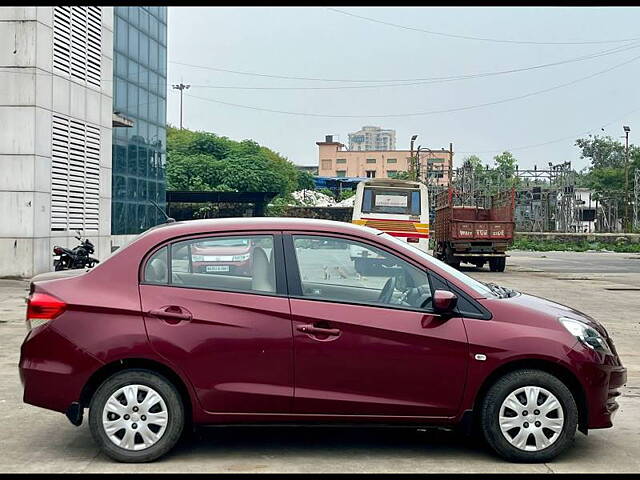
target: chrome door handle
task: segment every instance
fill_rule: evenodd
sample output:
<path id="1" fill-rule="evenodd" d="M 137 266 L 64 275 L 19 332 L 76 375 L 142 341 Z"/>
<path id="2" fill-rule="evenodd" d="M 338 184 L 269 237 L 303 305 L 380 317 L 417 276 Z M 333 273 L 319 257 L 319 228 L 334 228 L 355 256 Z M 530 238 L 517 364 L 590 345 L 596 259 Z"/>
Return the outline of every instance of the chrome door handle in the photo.
<path id="1" fill-rule="evenodd" d="M 337 336 L 342 332 L 338 329 L 330 328 L 325 328 L 317 327 L 311 324 L 305 325 L 299 325 L 295 328 L 300 331 L 312 335 L 320 335 Z"/>
<path id="2" fill-rule="evenodd" d="M 184 313 L 182 308 L 180 312 L 168 311 L 170 307 L 166 307 L 162 309 L 153 309 L 146 312 L 151 316 L 162 318 L 168 318 L 174 320 L 180 321 L 185 320 L 191 320 L 192 317 L 190 313 Z"/>

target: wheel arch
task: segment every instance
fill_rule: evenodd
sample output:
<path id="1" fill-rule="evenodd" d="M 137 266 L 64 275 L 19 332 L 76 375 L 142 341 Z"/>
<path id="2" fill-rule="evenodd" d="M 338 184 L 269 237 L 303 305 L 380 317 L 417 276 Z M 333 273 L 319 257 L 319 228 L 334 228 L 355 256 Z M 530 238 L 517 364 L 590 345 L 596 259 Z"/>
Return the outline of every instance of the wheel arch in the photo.
<path id="1" fill-rule="evenodd" d="M 109 363 L 96 370 L 86 382 L 81 392 L 79 401 L 81 408 L 88 408 L 95 393 L 99 386 L 107 379 L 116 373 L 131 369 L 146 369 L 162 375 L 174 385 L 178 391 L 182 400 L 185 411 L 185 419 L 192 421 L 193 418 L 194 408 L 192 396 L 184 380 L 172 369 L 166 365 L 157 361 L 144 358 L 123 358 Z"/>
<path id="2" fill-rule="evenodd" d="M 528 369 L 533 369 L 540 370 L 555 376 L 563 382 L 570 390 L 576 402 L 578 409 L 578 428 L 582 433 L 587 434 L 588 428 L 588 406 L 585 392 L 583 386 L 573 372 L 568 368 L 559 363 L 541 359 L 519 359 L 508 362 L 497 367 L 484 381 L 475 395 L 472 407 L 474 425 L 477 425 L 479 418 L 477 411 L 480 401 L 484 397 L 491 386 L 500 378 L 506 374 L 517 370 Z"/>

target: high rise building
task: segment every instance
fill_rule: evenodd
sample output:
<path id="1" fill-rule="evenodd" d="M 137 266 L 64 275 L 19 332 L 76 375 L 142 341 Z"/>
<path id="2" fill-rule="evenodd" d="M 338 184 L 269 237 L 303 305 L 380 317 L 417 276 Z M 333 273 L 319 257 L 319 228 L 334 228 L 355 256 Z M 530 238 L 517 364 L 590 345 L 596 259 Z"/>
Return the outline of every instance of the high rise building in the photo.
<path id="1" fill-rule="evenodd" d="M 387 150 L 395 150 L 396 146 L 396 134 L 395 130 L 389 129 L 382 129 L 381 127 L 373 126 L 363 126 L 361 130 L 348 134 L 349 150 L 356 151 Z"/>
<path id="2" fill-rule="evenodd" d="M 54 245 L 74 246 L 78 243 L 73 237 L 77 229 L 94 242 L 98 258 L 110 253 L 111 216 L 111 182 L 113 11 L 111 7 L 85 6 L 44 7 L 0 7 L 0 218 L 0 275 L 28 276 L 52 269 L 52 249 Z"/>
<path id="3" fill-rule="evenodd" d="M 167 7 L 114 7 L 114 112 L 125 120 L 121 126 L 113 126 L 113 178 L 112 182 L 113 200 L 111 230 L 116 244 L 125 243 L 129 238 L 163 221 L 161 214 L 148 200 L 153 201 L 165 209 L 166 114 L 167 40 Z"/>
<path id="4" fill-rule="evenodd" d="M 166 104 L 166 73 L 167 7 L 114 7 L 82 6 L 43 7 L 0 7 L 0 216 L 0 276 L 13 275 L 27 277 L 52 269 L 54 244 L 73 248 L 77 229 L 95 244 L 97 258 L 103 259 L 136 234 L 164 220 L 149 200 L 165 206 Z"/>

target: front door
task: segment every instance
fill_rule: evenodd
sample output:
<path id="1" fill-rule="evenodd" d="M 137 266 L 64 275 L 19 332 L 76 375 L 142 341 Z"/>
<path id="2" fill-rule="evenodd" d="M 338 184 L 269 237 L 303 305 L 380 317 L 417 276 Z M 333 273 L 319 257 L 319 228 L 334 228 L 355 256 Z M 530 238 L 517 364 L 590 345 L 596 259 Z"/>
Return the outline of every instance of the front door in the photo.
<path id="1" fill-rule="evenodd" d="M 295 262 L 288 262 L 288 270 L 297 265 L 289 277 L 295 353 L 295 392 L 294 409 L 296 413 L 319 414 L 414 416 L 440 417 L 455 415 L 461 402 L 467 367 L 467 341 L 462 318 L 444 318 L 430 311 L 432 288 L 427 271 L 386 251 L 366 243 L 343 237 L 296 234 L 286 238 L 286 254 L 295 257 Z M 368 250 L 368 255 L 384 260 L 364 276 L 357 272 L 350 252 Z"/>
<path id="2" fill-rule="evenodd" d="M 261 413 L 291 413 L 293 394 L 293 353 L 289 303 L 284 291 L 284 272 L 280 270 L 281 244 L 279 235 L 249 234 L 193 238 L 164 246 L 152 255 L 146 263 L 140 291 L 145 323 L 151 344 L 158 353 L 183 371 L 192 383 L 203 408 L 208 412 Z"/>

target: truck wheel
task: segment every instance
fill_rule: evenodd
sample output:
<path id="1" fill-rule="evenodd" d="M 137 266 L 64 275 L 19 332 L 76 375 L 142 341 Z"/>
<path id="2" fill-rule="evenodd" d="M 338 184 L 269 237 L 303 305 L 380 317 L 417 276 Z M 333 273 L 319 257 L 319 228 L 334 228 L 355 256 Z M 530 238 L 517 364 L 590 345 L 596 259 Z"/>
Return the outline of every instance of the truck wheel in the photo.
<path id="1" fill-rule="evenodd" d="M 453 254 L 453 249 L 449 246 L 448 246 L 445 251 L 445 263 L 446 263 L 454 268 L 459 269 L 460 267 L 460 262 L 461 264 L 459 257 L 455 257 Z"/>
<path id="2" fill-rule="evenodd" d="M 150 462 L 167 453 L 176 443 L 181 435 L 185 421 L 183 404 L 180 396 L 174 385 L 164 377 L 152 371 L 144 369 L 131 369 L 116 373 L 105 381 L 98 389 L 94 395 L 90 405 L 89 420 L 90 430 L 95 441 L 108 456 L 117 461 L 131 463 Z"/>
<path id="3" fill-rule="evenodd" d="M 504 272 L 506 265 L 506 258 L 504 257 L 492 257 L 489 261 L 490 270 L 493 272 Z"/>
<path id="4" fill-rule="evenodd" d="M 578 409 L 572 393 L 562 381 L 547 372 L 531 369 L 511 371 L 499 379 L 490 388 L 481 402 L 479 414 L 481 427 L 486 440 L 497 453 L 508 460 L 518 462 L 547 462 L 555 457 L 572 444 L 576 432 L 578 420 Z"/>

